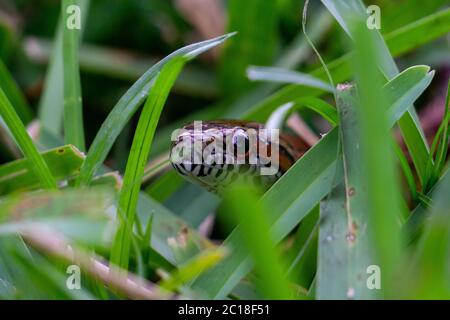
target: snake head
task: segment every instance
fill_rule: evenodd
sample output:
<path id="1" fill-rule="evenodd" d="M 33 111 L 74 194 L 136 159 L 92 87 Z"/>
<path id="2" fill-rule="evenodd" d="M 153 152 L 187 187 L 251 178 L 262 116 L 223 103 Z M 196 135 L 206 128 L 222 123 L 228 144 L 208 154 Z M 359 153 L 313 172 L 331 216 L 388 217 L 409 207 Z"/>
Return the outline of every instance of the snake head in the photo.
<path id="1" fill-rule="evenodd" d="M 270 186 L 285 171 L 278 165 L 282 162 L 277 158 L 284 153 L 279 152 L 280 143 L 272 135 L 267 133 L 262 124 L 251 122 L 234 121 L 224 120 L 225 121 L 193 122 L 176 131 L 172 136 L 172 142 L 170 158 L 172 165 L 178 173 L 188 180 L 202 186 L 208 190 L 219 194 L 230 184 L 238 180 L 259 184 L 265 187 Z"/>

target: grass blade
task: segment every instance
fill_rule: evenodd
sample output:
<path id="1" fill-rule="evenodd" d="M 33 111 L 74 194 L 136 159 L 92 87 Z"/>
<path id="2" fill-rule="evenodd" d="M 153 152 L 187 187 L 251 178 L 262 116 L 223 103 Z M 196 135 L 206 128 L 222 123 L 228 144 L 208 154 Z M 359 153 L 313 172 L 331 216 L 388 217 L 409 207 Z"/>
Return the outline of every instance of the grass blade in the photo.
<path id="1" fill-rule="evenodd" d="M 16 112 L 2 89 L 0 87 L 0 114 L 21 150 L 29 162 L 29 166 L 33 169 L 34 173 L 39 180 L 43 188 L 56 188 L 56 183 L 47 165 L 37 149 Z"/>
<path id="2" fill-rule="evenodd" d="M 11 192 L 15 192 L 35 189 L 40 186 L 40 182 L 29 167 L 27 159 L 22 159 L 4 164 L 0 166 L 0 196 Z M 54 178 L 58 180 L 58 181 L 71 178 L 78 174 L 80 168 L 84 160 L 84 156 L 74 147 L 69 145 L 50 150 L 42 153 L 42 157 L 49 168 Z"/>
<path id="3" fill-rule="evenodd" d="M 331 93 L 333 92 L 333 88 L 327 83 L 323 81 L 308 74 L 303 73 L 280 68 L 270 67 L 260 67 L 252 66 L 247 69 L 247 76 L 250 80 L 255 81 L 264 81 L 285 83 L 300 84 L 308 87 L 317 88 L 325 91 Z"/>
<path id="4" fill-rule="evenodd" d="M 426 224 L 424 233 L 418 244 L 414 264 L 413 273 L 407 274 L 412 277 L 406 283 L 408 284 L 405 291 L 408 296 L 417 299 L 450 299 L 450 280 L 448 272 L 448 262 L 450 238 L 450 227 L 449 212 L 450 204 L 448 195 L 450 191 L 450 175 L 447 174 L 442 180 L 438 189 L 433 196 L 433 207 L 428 211 L 429 219 Z"/>
<path id="5" fill-rule="evenodd" d="M 157 124 L 159 120 L 161 113 L 170 91 L 183 66 L 187 60 L 183 57 L 179 57 L 166 64 L 158 75 L 151 90 L 147 101 L 142 111 L 135 134 L 124 177 L 124 184 L 119 199 L 119 217 L 120 225 L 116 235 L 111 254 L 111 261 L 124 269 L 128 269 L 129 254 L 137 204 L 140 188 L 140 182 L 142 178 Z"/>
<path id="6" fill-rule="evenodd" d="M 415 110 L 412 106 L 408 111 L 399 121 L 399 126 L 423 186 L 426 179 L 426 167 L 429 154 L 428 145 L 419 123 Z M 361 0 L 352 0 L 344 2 L 337 0 L 322 0 L 322 2 L 336 18 L 345 31 L 349 34 L 352 39 L 356 39 L 355 31 L 350 28 L 352 19 L 357 19 L 366 20 L 365 6 Z M 386 43 L 378 30 L 372 30 L 376 44 L 374 48 L 377 61 L 380 71 L 384 74 L 385 78 L 389 80 L 398 75 L 399 71 Z"/>
<path id="7" fill-rule="evenodd" d="M 190 45 L 176 51 L 149 69 L 125 94 L 119 101 L 110 113 L 97 134 L 92 145 L 89 149 L 86 160 L 81 170 L 80 175 L 77 181 L 77 185 L 84 185 L 89 184 L 95 172 L 101 165 L 105 159 L 115 141 L 125 125 L 137 110 L 138 108 L 147 97 L 150 90 L 153 85 L 154 78 L 165 64 L 176 57 L 184 57 L 189 60 L 206 51 L 222 43 L 234 34 L 229 34 L 209 40 Z"/>
<path id="8" fill-rule="evenodd" d="M 27 125 L 33 118 L 33 113 L 26 99 L 21 92 L 9 71 L 7 69 L 2 60 L 0 60 L 0 82 L 5 93 L 12 105 L 14 106 L 17 113 L 24 124 Z"/>
<path id="9" fill-rule="evenodd" d="M 255 265 L 255 270 L 259 277 L 257 284 L 262 295 L 268 299 L 288 299 L 292 298 L 292 293 L 288 282 L 286 278 L 286 273 L 278 253 L 276 252 L 267 213 L 258 201 L 258 194 L 254 189 L 243 186 L 233 186 L 226 195 L 224 201 L 223 215 L 239 223 L 239 236 L 242 240 L 242 243 L 252 258 Z"/>
<path id="10" fill-rule="evenodd" d="M 337 135 L 338 131 L 334 130 L 328 134 L 315 146 L 308 151 L 261 199 L 261 205 L 269 214 L 269 222 L 271 226 L 271 234 L 273 241 L 278 242 L 292 230 L 304 216 L 306 216 L 331 189 L 336 173 L 336 157 Z M 226 297 L 240 280 L 251 270 L 252 264 L 247 252 L 241 245 L 240 231 L 235 229 L 224 242 L 224 246 L 233 250 L 226 258 L 216 266 L 203 274 L 193 283 L 192 288 L 204 294 L 206 298 L 220 299 Z M 300 175 L 302 179 L 298 179 Z"/>
<path id="11" fill-rule="evenodd" d="M 76 7 L 80 8 L 80 0 L 62 0 L 61 7 L 62 12 L 63 30 L 62 42 L 63 46 L 62 55 L 63 53 L 64 95 L 64 135 L 66 144 L 72 144 L 82 151 L 85 149 L 84 132 L 82 108 L 82 100 L 79 65 L 79 42 L 81 31 L 74 27 L 69 28 L 69 24 L 70 16 L 76 14 L 69 9 Z M 85 13 L 80 11 L 80 15 Z"/>
<path id="12" fill-rule="evenodd" d="M 44 91 L 39 102 L 38 117 L 43 126 L 51 132 L 55 134 L 60 134 L 63 120 L 64 100 L 64 76 L 63 49 L 63 30 L 66 22 L 61 17 L 57 28 L 55 37 L 56 39 L 53 45 L 51 60 L 48 69 L 44 85 Z M 90 4 L 90 0 L 78 0 L 80 8 L 82 24 L 83 26 L 86 19 Z"/>

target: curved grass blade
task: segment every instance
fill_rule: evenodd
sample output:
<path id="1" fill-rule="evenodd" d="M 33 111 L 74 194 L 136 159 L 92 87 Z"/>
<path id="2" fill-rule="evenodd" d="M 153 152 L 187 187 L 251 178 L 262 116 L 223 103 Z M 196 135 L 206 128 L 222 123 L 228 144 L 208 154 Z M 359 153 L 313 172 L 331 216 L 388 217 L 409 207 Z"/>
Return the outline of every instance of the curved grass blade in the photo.
<path id="1" fill-rule="evenodd" d="M 270 65 L 273 61 L 276 45 L 276 32 L 279 15 L 276 2 L 272 1 L 246 0 L 248 1 L 234 0 L 227 1 L 228 23 L 228 31 L 238 31 L 239 35 L 225 47 L 221 59 L 221 63 L 219 71 L 221 85 L 224 95 L 235 96 L 239 93 L 245 92 L 251 84 L 245 76 L 245 70 L 250 64 L 265 65 Z M 264 21 L 263 25 L 258 22 Z"/>
<path id="2" fill-rule="evenodd" d="M 38 110 L 38 117 L 43 126 L 51 132 L 55 134 L 60 134 L 63 120 L 64 100 L 64 80 L 65 76 L 64 72 L 63 49 L 63 29 L 66 24 L 61 17 L 57 28 L 50 61 L 44 85 L 44 91 L 42 94 Z M 90 0 L 77 0 L 80 8 L 82 26 L 85 23 L 88 13 L 90 5 Z"/>
<path id="3" fill-rule="evenodd" d="M 272 67 L 261 67 L 251 66 L 247 68 L 247 76 L 250 80 L 255 81 L 263 81 L 283 83 L 300 84 L 309 87 L 316 88 L 332 93 L 334 89 L 329 84 L 323 81 L 308 74 L 290 70 L 280 68 Z"/>
<path id="4" fill-rule="evenodd" d="M 128 265 L 131 242 L 138 198 L 140 190 L 140 182 L 142 178 L 154 135 L 161 113 L 170 91 L 187 59 L 182 57 L 177 57 L 166 64 L 156 78 L 140 117 L 133 141 L 130 154 L 127 163 L 122 190 L 119 197 L 119 218 L 120 224 L 115 239 L 111 253 L 111 261 L 122 268 L 127 269 Z"/>
<path id="5" fill-rule="evenodd" d="M 16 112 L 2 89 L 0 87 L 0 116 L 2 117 L 14 138 L 17 144 L 29 162 L 28 162 L 34 173 L 39 180 L 43 188 L 56 188 L 56 183 L 47 165 L 37 149 Z"/>
<path id="6" fill-rule="evenodd" d="M 139 79 L 135 83 L 118 102 L 102 125 L 93 142 L 90 148 L 85 162 L 76 183 L 78 185 L 85 185 L 89 184 L 95 172 L 101 165 L 105 159 L 115 141 L 125 125 L 137 110 L 142 103 L 147 98 L 148 94 L 154 83 L 154 78 L 166 63 L 177 57 L 184 57 L 189 60 L 206 51 L 222 43 L 234 34 L 228 34 L 220 37 L 190 45 L 176 51 L 162 60 L 151 68 Z"/>
<path id="7" fill-rule="evenodd" d="M 25 98 L 8 70 L 0 58 L 0 82 L 4 91 L 23 123 L 26 125 L 33 119 L 33 113 Z"/>

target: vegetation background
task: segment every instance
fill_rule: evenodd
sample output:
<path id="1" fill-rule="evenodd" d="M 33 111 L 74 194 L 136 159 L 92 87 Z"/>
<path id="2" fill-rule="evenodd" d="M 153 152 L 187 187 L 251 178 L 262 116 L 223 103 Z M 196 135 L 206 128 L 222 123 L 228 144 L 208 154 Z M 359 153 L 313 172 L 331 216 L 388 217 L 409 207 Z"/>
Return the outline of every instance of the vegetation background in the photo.
<path id="1" fill-rule="evenodd" d="M 447 160 L 449 137 L 450 9 L 448 0 L 310 1 L 307 11 L 303 0 L 34 0 L 0 0 L 0 298 L 7 299 L 167 299 L 177 297 L 214 299 L 409 299 L 450 298 L 450 180 Z M 171 131 L 192 120 L 237 119 L 267 122 L 301 136 L 311 144 L 310 150 L 264 195 L 248 186 L 235 186 L 222 199 L 186 182 L 169 168 L 167 161 Z M 381 10 L 381 29 L 367 29 L 368 5 L 377 5 Z M 81 8 L 81 30 L 63 27 L 74 13 L 73 4 Z"/>

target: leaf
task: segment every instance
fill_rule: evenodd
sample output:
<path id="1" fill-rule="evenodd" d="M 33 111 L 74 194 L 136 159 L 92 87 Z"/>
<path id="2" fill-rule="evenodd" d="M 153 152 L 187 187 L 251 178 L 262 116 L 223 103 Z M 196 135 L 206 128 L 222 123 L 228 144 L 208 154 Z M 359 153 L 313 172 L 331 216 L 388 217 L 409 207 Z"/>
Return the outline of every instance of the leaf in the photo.
<path id="1" fill-rule="evenodd" d="M 244 185 L 237 185 L 231 187 L 227 192 L 224 199 L 224 205 L 222 215 L 229 220 L 239 223 L 238 236 L 241 240 L 241 246 L 243 246 L 251 257 L 258 275 L 256 282 L 260 293 L 267 299 L 291 299 L 293 295 L 289 285 L 283 263 L 279 254 L 275 248 L 274 240 L 270 231 L 271 227 L 269 221 L 267 211 L 263 208 L 258 201 L 258 191 Z"/>
<path id="2" fill-rule="evenodd" d="M 63 69 L 64 107 L 64 131 L 65 143 L 74 145 L 83 152 L 85 148 L 82 104 L 82 100 L 79 65 L 79 42 L 81 31 L 76 28 L 70 29 L 67 23 L 73 12 L 66 12 L 72 6 L 76 6 L 81 9 L 80 5 L 82 1 L 78 0 L 61 0 L 61 14 L 63 23 L 62 40 Z M 84 11 L 80 11 L 80 14 L 84 15 Z"/>
<path id="3" fill-rule="evenodd" d="M 166 64 L 158 75 L 148 97 L 147 101 L 142 111 L 134 137 L 124 177 L 123 187 L 119 197 L 119 228 L 116 235 L 111 254 L 111 261 L 124 269 L 128 269 L 129 254 L 137 204 L 140 187 L 140 182 L 142 178 L 157 124 L 170 91 L 183 66 L 186 61 L 184 58 L 176 58 Z"/>
<path id="4" fill-rule="evenodd" d="M 415 110 L 412 106 L 399 120 L 399 125 L 404 139 L 414 163 L 423 186 L 426 178 L 426 165 L 429 153 L 428 146 L 421 128 Z M 350 29 L 350 25 L 356 20 L 366 21 L 367 17 L 365 11 L 365 6 L 361 0 L 350 0 L 345 2 L 338 0 L 322 0 L 322 2 L 330 11 L 335 17 L 345 31 L 349 34 L 352 39 L 356 39 L 355 30 Z M 398 75 L 399 71 L 386 43 L 378 30 L 372 30 L 373 37 L 376 44 L 374 47 L 374 55 L 376 59 L 378 67 L 388 81 Z"/>
<path id="5" fill-rule="evenodd" d="M 96 245 L 103 244 L 108 220 L 106 212 L 114 203 L 114 196 L 107 190 L 98 187 L 93 188 L 88 191 L 76 191 L 72 190 L 62 191 L 52 191 L 40 192 L 29 194 L 23 194 L 4 198 L 0 205 L 0 236 L 26 232 L 28 229 L 33 231 L 50 229 L 85 244 Z"/>
<path id="6" fill-rule="evenodd" d="M 335 128 L 323 138 L 290 169 L 265 195 L 261 201 L 269 207 L 268 211 L 273 219 L 272 228 L 276 240 L 278 241 L 292 230 L 298 223 L 324 196 L 330 192 L 334 184 L 338 184 L 342 173 L 336 162 L 337 152 L 337 131 Z M 193 284 L 193 288 L 205 293 L 207 298 L 224 298 L 233 288 L 245 274 L 251 270 L 251 265 L 244 251 L 239 248 L 239 241 L 235 231 L 224 241 L 224 245 L 232 247 L 234 251 L 218 265 L 198 278 Z M 395 94 L 400 99 L 405 95 L 411 94 L 407 87 Z M 410 71 L 400 75 L 407 78 Z M 409 106 L 405 104 L 401 107 L 406 111 Z M 394 89 L 386 85 L 386 92 Z M 394 123 L 397 119 L 389 119 Z M 393 97 L 393 93 L 388 93 Z M 395 101 L 391 102 L 395 106 Z"/>
<path id="7" fill-rule="evenodd" d="M 145 72 L 125 94 L 119 101 L 109 114 L 96 136 L 90 148 L 85 162 L 81 170 L 80 175 L 77 181 L 77 185 L 85 185 L 89 183 L 96 170 L 100 167 L 118 136 L 126 124 L 131 118 L 138 108 L 147 97 L 150 90 L 154 83 L 154 78 L 161 70 L 164 65 L 176 57 L 183 57 L 189 60 L 206 51 L 220 44 L 234 34 L 228 34 L 220 37 L 190 45 L 176 51 L 162 60 Z"/>
<path id="8" fill-rule="evenodd" d="M 338 119 L 337 112 L 335 108 L 324 101 L 320 99 L 312 97 L 307 97 L 305 98 L 300 98 L 289 103 L 285 104 L 281 106 L 273 112 L 269 118 L 266 123 L 266 128 L 282 128 L 286 118 L 292 111 L 296 110 L 300 110 L 303 108 L 307 108 L 315 112 L 316 112 L 329 122 L 333 126 L 337 125 Z"/>
<path id="9" fill-rule="evenodd" d="M 244 91 L 249 87 L 250 83 L 245 76 L 246 67 L 252 64 L 263 65 L 271 64 L 273 60 L 276 46 L 276 32 L 278 17 L 277 5 L 275 1 L 269 1 L 249 0 L 245 1 L 237 0 L 231 0 L 227 2 L 228 10 L 228 31 L 238 31 L 238 36 L 226 46 L 225 46 L 219 71 L 220 81 L 224 94 L 234 96 Z M 264 21 L 263 25 L 258 22 Z"/>
<path id="10" fill-rule="evenodd" d="M 22 159 L 4 164 L 0 166 L 0 195 L 12 192 L 16 192 L 35 189 L 40 186 L 40 182 L 28 166 L 28 161 L 25 159 Z M 49 168 L 54 178 L 58 181 L 71 178 L 78 174 L 80 168 L 84 160 L 84 156 L 74 147 L 69 145 L 50 150 L 42 153 L 42 157 Z"/>
<path id="11" fill-rule="evenodd" d="M 439 187 L 433 195 L 433 205 L 427 214 L 429 217 L 426 223 L 424 232 L 417 245 L 417 249 L 414 261 L 414 267 L 406 280 L 408 290 L 404 293 L 415 299 L 448 299 L 450 296 L 450 278 L 448 272 L 448 262 L 450 239 L 450 226 L 449 213 L 450 203 L 448 195 L 450 191 L 450 175 L 446 174 L 441 181 Z"/>
<path id="12" fill-rule="evenodd" d="M 167 278 L 163 280 L 159 283 L 160 287 L 168 291 L 174 291 L 178 289 L 182 286 L 190 281 L 203 272 L 209 269 L 215 265 L 221 260 L 223 259 L 227 252 L 222 248 L 217 248 L 215 249 L 207 250 L 203 251 L 193 258 L 182 265 Z"/>
<path id="13" fill-rule="evenodd" d="M 64 79 L 65 75 L 64 71 L 63 50 L 63 29 L 66 24 L 61 15 L 55 35 L 56 40 L 54 42 L 50 61 L 45 79 L 44 88 L 39 104 L 38 113 L 38 117 L 43 126 L 51 132 L 55 134 L 60 134 L 63 120 L 64 100 Z M 87 17 L 90 5 L 90 0 L 77 0 L 80 7 L 82 24 L 83 26 Z"/>
<path id="14" fill-rule="evenodd" d="M 21 150 L 27 159 L 34 173 L 39 180 L 43 188 L 56 188 L 56 183 L 47 165 L 35 146 L 32 141 L 19 117 L 2 89 L 0 87 L 0 114 Z"/>
<path id="15" fill-rule="evenodd" d="M 392 110 L 403 103 L 403 111 L 414 99 L 397 103 L 388 104 L 383 93 L 381 77 L 377 77 L 377 71 L 373 61 L 377 58 L 375 50 L 378 43 L 373 35 L 365 27 L 365 22 L 359 21 L 352 24 L 355 46 L 355 71 L 357 80 L 359 99 L 359 114 L 361 142 L 360 146 L 361 158 L 358 162 L 365 165 L 358 174 L 361 184 L 358 191 L 354 185 L 356 195 L 367 190 L 367 195 L 361 199 L 360 210 L 367 212 L 371 227 L 368 227 L 374 246 L 377 264 L 384 274 L 381 281 L 383 293 L 388 297 L 396 294 L 391 289 L 395 278 L 395 273 L 400 261 L 401 243 L 400 226 L 399 221 L 402 216 L 402 196 L 395 166 L 390 129 L 392 125 L 388 115 L 392 114 Z M 426 88 L 422 87 L 418 93 L 419 94 Z M 402 113 L 398 113 L 397 117 L 403 117 Z M 366 202 L 368 207 L 363 207 Z M 408 89 L 405 95 L 409 95 Z M 391 84 L 396 81 L 392 79 Z M 382 111 L 387 110 L 387 114 Z M 429 70 L 425 69 L 425 73 Z"/>
<path id="16" fill-rule="evenodd" d="M 323 90 L 327 92 L 332 93 L 333 89 L 329 84 L 323 81 L 308 74 L 303 73 L 280 68 L 270 67 L 261 67 L 251 66 L 247 68 L 247 75 L 250 80 L 255 81 L 263 81 L 276 82 L 298 84 Z"/>
<path id="17" fill-rule="evenodd" d="M 196 231 L 192 229 L 182 220 L 164 206 L 151 198 L 143 192 L 141 192 L 139 198 L 137 209 L 137 214 L 142 225 L 147 225 L 149 220 L 152 219 L 152 228 L 151 247 L 155 249 L 161 256 L 174 265 L 181 265 L 196 255 L 201 251 L 215 246 L 209 240 L 199 235 Z"/>

